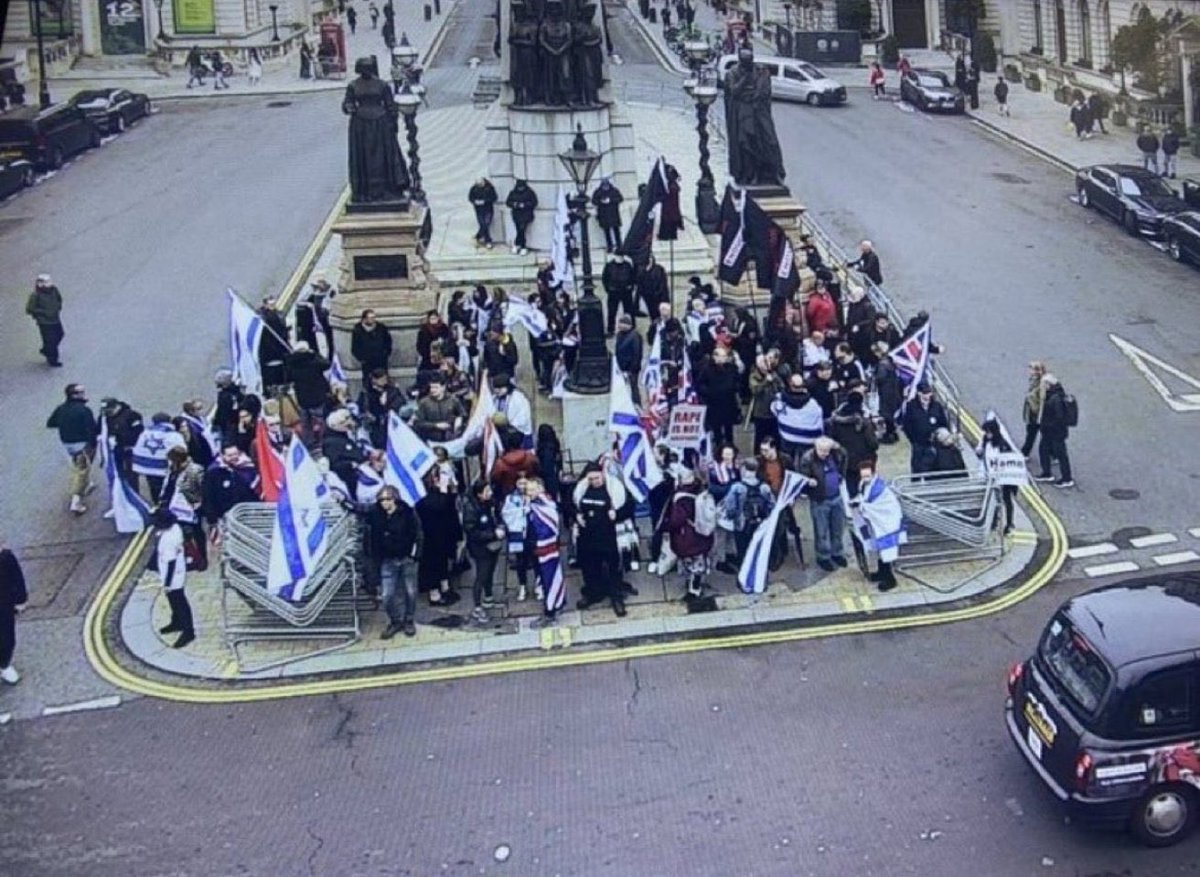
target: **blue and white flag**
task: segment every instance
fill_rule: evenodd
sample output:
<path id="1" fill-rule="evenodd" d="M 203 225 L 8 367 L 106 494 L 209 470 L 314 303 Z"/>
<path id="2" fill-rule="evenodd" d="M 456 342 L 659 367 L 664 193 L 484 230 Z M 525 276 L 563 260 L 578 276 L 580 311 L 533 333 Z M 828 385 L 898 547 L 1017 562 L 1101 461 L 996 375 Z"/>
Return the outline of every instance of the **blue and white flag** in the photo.
<path id="1" fill-rule="evenodd" d="M 876 473 L 870 482 L 860 487 L 861 502 L 852 507 L 852 518 L 854 525 L 862 536 L 864 547 L 878 555 L 879 559 L 885 562 L 893 562 L 898 558 L 900 547 L 909 541 L 899 498 L 883 479 Z"/>
<path id="2" fill-rule="evenodd" d="M 661 331 L 657 331 L 647 357 L 644 362 L 640 378 L 641 383 L 651 404 L 657 400 L 662 392 L 662 354 Z"/>
<path id="3" fill-rule="evenodd" d="M 614 356 L 612 363 L 609 422 L 610 431 L 615 434 L 620 452 L 620 463 L 624 482 L 637 502 L 645 502 L 651 490 L 663 480 L 663 474 L 639 418 L 626 377 L 618 370 Z"/>
<path id="4" fill-rule="evenodd" d="M 738 583 L 744 593 L 763 594 L 766 589 L 771 549 L 782 512 L 797 501 L 807 481 L 796 472 L 786 471 L 783 485 L 772 509 L 755 530 L 738 573 Z"/>
<path id="5" fill-rule="evenodd" d="M 904 398 L 905 404 L 916 396 L 916 387 L 926 379 L 928 369 L 931 338 L 931 322 L 927 321 L 915 334 L 901 342 L 899 346 L 888 354 L 894 363 L 897 374 L 904 388 Z"/>
<path id="6" fill-rule="evenodd" d="M 293 435 L 284 457 L 284 478 L 276 507 L 276 519 L 272 538 L 266 587 L 270 594 L 294 601 L 300 601 L 305 595 L 305 587 L 327 547 L 327 529 L 321 509 L 322 500 L 330 496 L 320 470 L 299 439 Z"/>
<path id="7" fill-rule="evenodd" d="M 336 351 L 330 356 L 330 367 L 325 373 L 326 379 L 332 383 L 336 382 L 348 387 L 348 379 Z"/>
<path id="8" fill-rule="evenodd" d="M 110 511 L 105 515 L 112 519 L 118 533 L 129 534 L 140 532 L 148 524 L 151 510 L 145 500 L 126 482 L 118 469 L 110 443 L 106 418 L 100 417 L 101 425 L 98 448 L 109 489 L 110 501 Z"/>
<path id="9" fill-rule="evenodd" d="M 402 501 L 414 508 L 426 494 L 423 478 L 436 462 L 432 449 L 393 411 L 389 416 L 384 476 L 385 482 L 399 490 Z"/>
<path id="10" fill-rule="evenodd" d="M 229 288 L 227 292 L 230 308 L 229 317 L 232 369 L 236 381 L 249 393 L 261 396 L 263 391 L 262 379 L 258 358 L 259 348 L 264 328 L 261 316 L 242 300 L 233 289 Z"/>
<path id="11" fill-rule="evenodd" d="M 524 325 L 532 337 L 536 338 L 548 331 L 549 323 L 545 314 L 531 303 L 518 299 L 509 299 L 504 306 L 503 324 L 505 329 L 510 331 L 518 323 Z"/>

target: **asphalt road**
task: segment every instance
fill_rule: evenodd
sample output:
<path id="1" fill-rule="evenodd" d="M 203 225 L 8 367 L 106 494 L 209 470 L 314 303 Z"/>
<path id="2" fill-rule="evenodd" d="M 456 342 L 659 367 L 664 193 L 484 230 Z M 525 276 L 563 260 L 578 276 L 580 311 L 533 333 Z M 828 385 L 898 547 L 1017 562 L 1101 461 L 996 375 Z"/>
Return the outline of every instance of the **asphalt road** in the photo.
<path id="1" fill-rule="evenodd" d="M 1168 851 L 1147 851 L 1122 834 L 1092 833 L 1066 824 L 1006 736 L 1002 718 L 1003 676 L 1009 663 L 1026 655 L 1050 610 L 1074 587 L 1059 585 L 998 618 L 944 628 L 623 663 L 240 707 L 199 708 L 142 700 L 103 712 L 16 723 L 0 730 L 0 860 L 11 877 L 179 874 L 448 875 L 760 875 L 986 877 L 1161 877 L 1200 873 L 1200 836 Z M 501 844 L 512 849 L 506 864 L 493 860 Z"/>

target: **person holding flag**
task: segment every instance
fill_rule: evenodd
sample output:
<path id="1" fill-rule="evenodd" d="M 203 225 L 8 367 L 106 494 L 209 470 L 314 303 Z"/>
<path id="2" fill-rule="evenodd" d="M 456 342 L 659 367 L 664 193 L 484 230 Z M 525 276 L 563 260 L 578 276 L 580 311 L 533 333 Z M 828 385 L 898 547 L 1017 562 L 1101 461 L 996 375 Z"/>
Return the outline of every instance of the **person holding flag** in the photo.
<path id="1" fill-rule="evenodd" d="M 807 484 L 805 477 L 789 469 L 783 473 L 783 480 L 770 512 L 753 532 L 738 572 L 739 587 L 745 594 L 762 594 L 766 591 L 768 574 L 774 566 L 771 562 L 772 548 L 776 540 L 781 516 L 785 513 L 790 514 L 791 508 Z"/>
<path id="2" fill-rule="evenodd" d="M 117 532 L 123 534 L 137 533 L 144 529 L 150 518 L 151 509 L 135 488 L 126 481 L 119 468 L 113 440 L 109 437 L 107 420 L 102 418 L 100 424 L 100 433 L 97 446 L 100 458 L 100 466 L 104 470 L 109 489 L 110 501 L 110 509 L 105 515 L 113 520 Z"/>
<path id="3" fill-rule="evenodd" d="M 869 580 L 877 583 L 879 590 L 885 592 L 893 589 L 898 585 L 891 565 L 898 559 L 900 546 L 908 542 L 899 498 L 875 469 L 873 462 L 867 461 L 859 465 L 859 492 L 851 498 L 843 485 L 843 500 L 849 508 L 855 528 L 855 535 L 867 550 L 874 552 L 878 556 L 877 571 L 868 575 Z"/>
<path id="4" fill-rule="evenodd" d="M 566 603 L 566 590 L 559 542 L 560 529 L 558 504 L 547 493 L 540 478 L 532 477 L 523 480 L 528 514 L 527 524 L 537 568 L 538 586 L 543 602 L 543 615 L 532 622 L 531 626 L 537 628 L 556 624 L 558 613 Z"/>
<path id="5" fill-rule="evenodd" d="M 304 599 L 306 586 L 327 547 L 328 533 L 321 505 L 331 497 L 320 469 L 298 437 L 294 433 L 284 456 L 285 476 L 276 507 L 276 518 L 271 543 L 266 590 L 272 595 L 295 602 Z"/>

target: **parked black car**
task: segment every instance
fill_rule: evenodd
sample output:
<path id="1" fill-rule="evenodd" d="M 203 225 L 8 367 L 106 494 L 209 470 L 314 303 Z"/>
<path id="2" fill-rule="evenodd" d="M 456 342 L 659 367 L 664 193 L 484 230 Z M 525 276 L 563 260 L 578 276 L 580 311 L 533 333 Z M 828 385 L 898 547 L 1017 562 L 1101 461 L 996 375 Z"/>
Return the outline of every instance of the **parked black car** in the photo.
<path id="1" fill-rule="evenodd" d="M 149 98 L 144 94 L 136 93 L 123 89 L 108 88 L 82 91 L 70 98 L 70 104 L 82 110 L 104 134 L 122 133 L 132 122 L 150 115 L 151 105 Z"/>
<path id="2" fill-rule="evenodd" d="M 1073 818 L 1086 823 L 1129 828 L 1145 845 L 1166 846 L 1182 840 L 1195 825 L 1200 807 L 1200 574 L 1181 574 L 1112 585 L 1078 596 L 1062 605 L 1045 628 L 1034 655 L 1009 670 L 1005 720 L 1011 737 L 1025 759 Z"/>
<path id="3" fill-rule="evenodd" d="M 947 76 L 940 71 L 922 68 L 912 68 L 901 77 L 900 94 L 902 100 L 927 112 L 934 111 L 945 111 L 955 113 L 965 113 L 965 99 L 963 93 L 953 85 Z"/>
<path id="4" fill-rule="evenodd" d="M 0 116 L 0 160 L 26 159 L 40 169 L 58 169 L 69 156 L 100 144 L 102 137 L 100 130 L 80 109 L 61 103 L 41 111 L 36 107 L 20 107 Z"/>
<path id="5" fill-rule="evenodd" d="M 32 186 L 36 176 L 33 164 L 23 159 L 0 160 L 0 198 L 5 198 L 26 187 Z"/>
<path id="6" fill-rule="evenodd" d="M 1173 214 L 1163 221 L 1163 236 L 1171 257 L 1177 261 L 1190 261 L 1194 264 L 1200 266 L 1200 211 L 1191 210 Z"/>
<path id="7" fill-rule="evenodd" d="M 1114 218 L 1132 235 L 1161 236 L 1164 219 L 1168 216 L 1186 210 L 1188 206 L 1165 181 L 1155 173 L 1135 165 L 1107 164 L 1080 168 L 1076 174 L 1076 188 L 1080 205 L 1086 208 L 1093 208 Z"/>

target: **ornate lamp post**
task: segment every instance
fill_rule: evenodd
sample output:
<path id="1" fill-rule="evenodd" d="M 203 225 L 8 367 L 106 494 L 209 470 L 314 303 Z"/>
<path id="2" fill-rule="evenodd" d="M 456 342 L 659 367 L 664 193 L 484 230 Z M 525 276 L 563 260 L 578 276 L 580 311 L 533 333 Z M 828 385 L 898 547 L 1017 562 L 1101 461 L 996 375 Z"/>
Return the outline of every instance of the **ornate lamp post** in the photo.
<path id="1" fill-rule="evenodd" d="M 277 14 L 279 6 L 276 4 L 272 4 L 268 6 L 272 19 L 272 40 L 279 43 L 280 39 L 277 20 Z"/>
<path id="2" fill-rule="evenodd" d="M 718 97 L 718 89 L 703 64 L 710 57 L 710 48 L 705 41 L 688 41 L 684 46 L 693 70 L 693 78 L 684 82 L 684 89 L 696 104 L 697 128 L 699 139 L 700 177 L 697 184 L 696 207 L 698 222 L 704 234 L 714 234 L 719 226 L 719 208 L 715 196 L 715 184 L 709 162 L 710 154 L 708 147 L 708 110 Z"/>
<path id="3" fill-rule="evenodd" d="M 52 103 L 47 80 L 47 67 L 45 54 L 40 0 L 30 0 L 36 29 L 36 42 L 38 55 L 39 75 L 39 104 L 42 109 L 50 107 Z"/>
<path id="4" fill-rule="evenodd" d="M 580 223 L 583 278 L 583 295 L 578 302 L 578 320 L 580 332 L 580 342 L 575 367 L 565 383 L 566 389 L 577 394 L 598 394 L 610 392 L 611 376 L 609 355 L 605 341 L 605 331 L 602 305 L 595 293 L 590 249 L 587 189 L 591 178 L 600 163 L 601 156 L 588 148 L 581 126 L 577 126 L 577 131 L 570 149 L 558 155 L 576 187 L 576 194 L 568 200 L 568 205 Z"/>
<path id="5" fill-rule="evenodd" d="M 154 0 L 157 13 L 157 25 L 158 31 L 156 39 L 160 43 L 169 41 L 170 38 L 165 34 L 162 11 L 164 0 Z"/>
<path id="6" fill-rule="evenodd" d="M 396 102 L 404 118 L 408 145 L 409 168 L 411 179 L 410 197 L 416 202 L 425 203 L 425 194 L 422 188 L 418 139 L 418 128 L 416 118 L 421 99 L 420 95 L 414 92 L 409 83 L 405 82 L 396 98 Z"/>
<path id="7" fill-rule="evenodd" d="M 791 31 L 791 18 L 792 0 L 783 0 L 782 5 L 785 11 L 786 23 L 786 27 L 788 31 Z"/>

